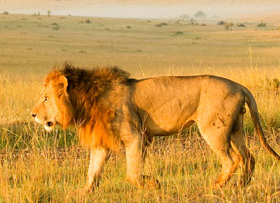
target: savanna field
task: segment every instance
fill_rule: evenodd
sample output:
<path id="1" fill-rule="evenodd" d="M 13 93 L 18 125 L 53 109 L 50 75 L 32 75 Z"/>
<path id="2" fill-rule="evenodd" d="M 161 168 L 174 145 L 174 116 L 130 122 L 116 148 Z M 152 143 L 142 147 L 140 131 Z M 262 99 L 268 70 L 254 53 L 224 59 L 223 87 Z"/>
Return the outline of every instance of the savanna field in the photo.
<path id="1" fill-rule="evenodd" d="M 234 187 L 239 175 L 239 170 L 224 188 L 213 190 L 212 184 L 220 172 L 221 168 L 220 162 L 199 134 L 195 125 L 180 134 L 169 137 L 157 138 L 149 149 L 143 174 L 151 175 L 160 181 L 162 187 L 157 190 L 138 189 L 125 181 L 125 165 L 124 150 L 117 154 L 112 154 L 102 173 L 100 185 L 93 193 L 85 194 L 81 190 L 85 184 L 89 159 L 89 152 L 81 147 L 75 133 L 74 127 L 64 131 L 58 127 L 51 133 L 47 133 L 42 127 L 35 124 L 29 114 L 43 87 L 43 77 L 55 67 L 59 67 L 66 61 L 81 67 L 117 65 L 130 72 L 135 79 L 165 75 L 182 75 L 213 74 L 231 79 L 242 84 L 251 90 L 257 102 L 263 128 L 269 144 L 280 154 L 280 22 L 263 22 L 267 25 L 259 27 L 260 20 L 234 21 L 234 25 L 229 31 L 222 25 L 217 24 L 218 20 L 192 23 L 174 20 L 152 20 L 97 18 L 61 16 L 0 15 L 0 202 L 16 203 L 21 202 L 159 202 L 280 202 L 280 163 L 266 152 L 254 132 L 252 123 L 248 110 L 245 116 L 245 132 L 247 145 L 256 159 L 256 168 L 251 182 L 246 188 Z M 235 26 L 241 23 L 246 27 Z"/>

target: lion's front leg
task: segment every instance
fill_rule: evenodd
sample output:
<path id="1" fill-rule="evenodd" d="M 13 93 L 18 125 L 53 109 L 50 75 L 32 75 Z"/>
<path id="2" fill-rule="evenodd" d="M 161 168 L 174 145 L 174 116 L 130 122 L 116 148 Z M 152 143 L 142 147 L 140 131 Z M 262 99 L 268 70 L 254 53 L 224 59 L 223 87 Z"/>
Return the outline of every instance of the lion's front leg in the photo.
<path id="1" fill-rule="evenodd" d="M 127 180 L 133 184 L 138 187 L 153 188 L 159 188 L 160 186 L 159 182 L 149 176 L 146 176 L 142 175 L 142 171 L 145 155 L 144 157 L 145 146 L 142 141 L 139 137 L 135 137 L 130 142 L 125 144 L 126 156 L 126 161 L 127 167 L 126 176 Z"/>
<path id="2" fill-rule="evenodd" d="M 90 162 L 89 166 L 88 173 L 87 183 L 84 189 L 86 191 L 91 191 L 95 188 L 94 187 L 98 186 L 99 181 L 99 177 L 105 162 L 108 155 L 108 150 L 104 148 L 99 147 L 91 150 L 90 158 Z"/>

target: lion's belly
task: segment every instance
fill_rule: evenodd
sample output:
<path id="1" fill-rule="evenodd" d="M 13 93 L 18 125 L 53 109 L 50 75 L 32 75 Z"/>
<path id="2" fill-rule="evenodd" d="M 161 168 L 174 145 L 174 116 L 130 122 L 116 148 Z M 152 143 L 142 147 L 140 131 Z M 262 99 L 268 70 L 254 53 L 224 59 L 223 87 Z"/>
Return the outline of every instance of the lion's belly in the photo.
<path id="1" fill-rule="evenodd" d="M 151 121 L 149 118 L 147 124 L 146 129 L 149 134 L 158 135 L 168 135 L 177 133 L 190 126 L 195 121 L 191 120 L 187 120 L 184 124 L 179 124 L 175 122 L 161 122 L 163 121 L 157 122 Z"/>
<path id="2" fill-rule="evenodd" d="M 165 135 L 169 134 L 176 133 L 189 126 L 193 121 L 193 116 L 195 109 L 196 108 L 189 108 L 193 105 L 188 105 L 188 101 L 183 103 L 178 99 L 173 99 L 161 106 L 156 108 L 157 109 L 147 109 L 147 118 L 145 124 L 147 131 L 153 134 L 160 135 Z"/>

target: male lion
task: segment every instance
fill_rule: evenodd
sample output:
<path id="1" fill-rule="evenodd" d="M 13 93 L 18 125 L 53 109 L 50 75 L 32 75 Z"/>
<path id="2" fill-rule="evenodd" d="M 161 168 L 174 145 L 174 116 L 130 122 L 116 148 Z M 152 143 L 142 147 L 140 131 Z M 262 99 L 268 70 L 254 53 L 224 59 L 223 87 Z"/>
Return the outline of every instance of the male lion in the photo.
<path id="1" fill-rule="evenodd" d="M 126 152 L 127 170 L 126 174 L 127 180 L 139 187 L 159 187 L 159 182 L 148 176 L 141 175 L 142 166 L 145 156 L 145 148 L 151 141 L 153 136 L 176 134 L 196 122 L 202 136 L 221 160 L 222 164 L 222 173 L 215 183 L 216 187 L 223 186 L 240 164 L 242 169 L 241 186 L 249 183 L 254 169 L 255 161 L 244 143 L 243 120 L 245 109 L 245 102 L 248 105 L 255 128 L 262 144 L 271 154 L 280 159 L 279 155 L 267 144 L 260 122 L 256 103 L 250 91 L 241 85 L 227 79 L 210 75 L 190 76 L 175 76 L 148 78 L 140 80 L 130 79 L 128 73 L 116 67 L 90 70 L 78 69 L 66 63 L 62 70 L 56 70 L 48 74 L 45 80 L 45 88 L 37 104 L 31 113 L 36 122 L 43 124 L 48 131 L 52 130 L 57 123 L 66 129 L 69 125 L 76 125 L 80 139 L 82 144 L 91 149 L 91 153 L 86 190 L 92 190 L 98 183 L 99 177 L 109 151 L 117 151 L 120 146 L 124 145 Z"/>

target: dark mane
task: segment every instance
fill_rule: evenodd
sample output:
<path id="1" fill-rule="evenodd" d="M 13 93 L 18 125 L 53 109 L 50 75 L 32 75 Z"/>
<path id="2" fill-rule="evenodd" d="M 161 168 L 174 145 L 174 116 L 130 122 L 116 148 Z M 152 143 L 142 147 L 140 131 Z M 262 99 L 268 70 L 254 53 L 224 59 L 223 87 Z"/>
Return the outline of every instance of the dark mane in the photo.
<path id="1" fill-rule="evenodd" d="M 73 65 L 65 63 L 64 68 L 60 72 L 67 78 L 70 90 L 76 90 L 93 91 L 94 95 L 95 96 L 97 96 L 109 88 L 113 88 L 114 85 L 124 84 L 129 78 L 130 74 L 116 66 L 110 67 L 101 68 L 99 67 L 93 67 L 93 69 L 89 70 L 90 69 L 85 69 L 75 68 Z"/>
<path id="2" fill-rule="evenodd" d="M 120 141 L 117 135 L 113 133 L 114 130 L 111 124 L 115 117 L 116 109 L 120 108 L 121 100 L 123 94 L 123 90 L 126 84 L 131 80 L 129 77 L 129 73 L 115 66 L 102 68 L 98 67 L 94 67 L 93 69 L 83 69 L 77 68 L 70 64 L 66 63 L 62 69 L 58 71 L 54 71 L 47 76 L 45 82 L 54 81 L 61 75 L 65 76 L 68 82 L 67 93 L 73 110 L 72 119 L 73 124 L 78 126 L 80 141 L 86 146 L 91 148 L 91 145 L 97 146 L 102 145 L 111 148 L 117 148 L 117 146 Z"/>
<path id="3" fill-rule="evenodd" d="M 96 106 L 105 94 L 117 88 L 121 85 L 124 85 L 129 79 L 129 73 L 123 70 L 116 66 L 102 68 L 98 67 L 94 67 L 91 69 L 83 69 L 77 68 L 70 64 L 66 63 L 60 71 L 68 80 L 68 92 L 70 97 L 71 103 L 75 106 L 73 107 L 79 111 L 75 113 L 77 119 L 84 119 L 86 115 L 79 115 L 86 113 L 85 110 L 89 110 L 88 107 L 92 107 Z"/>

